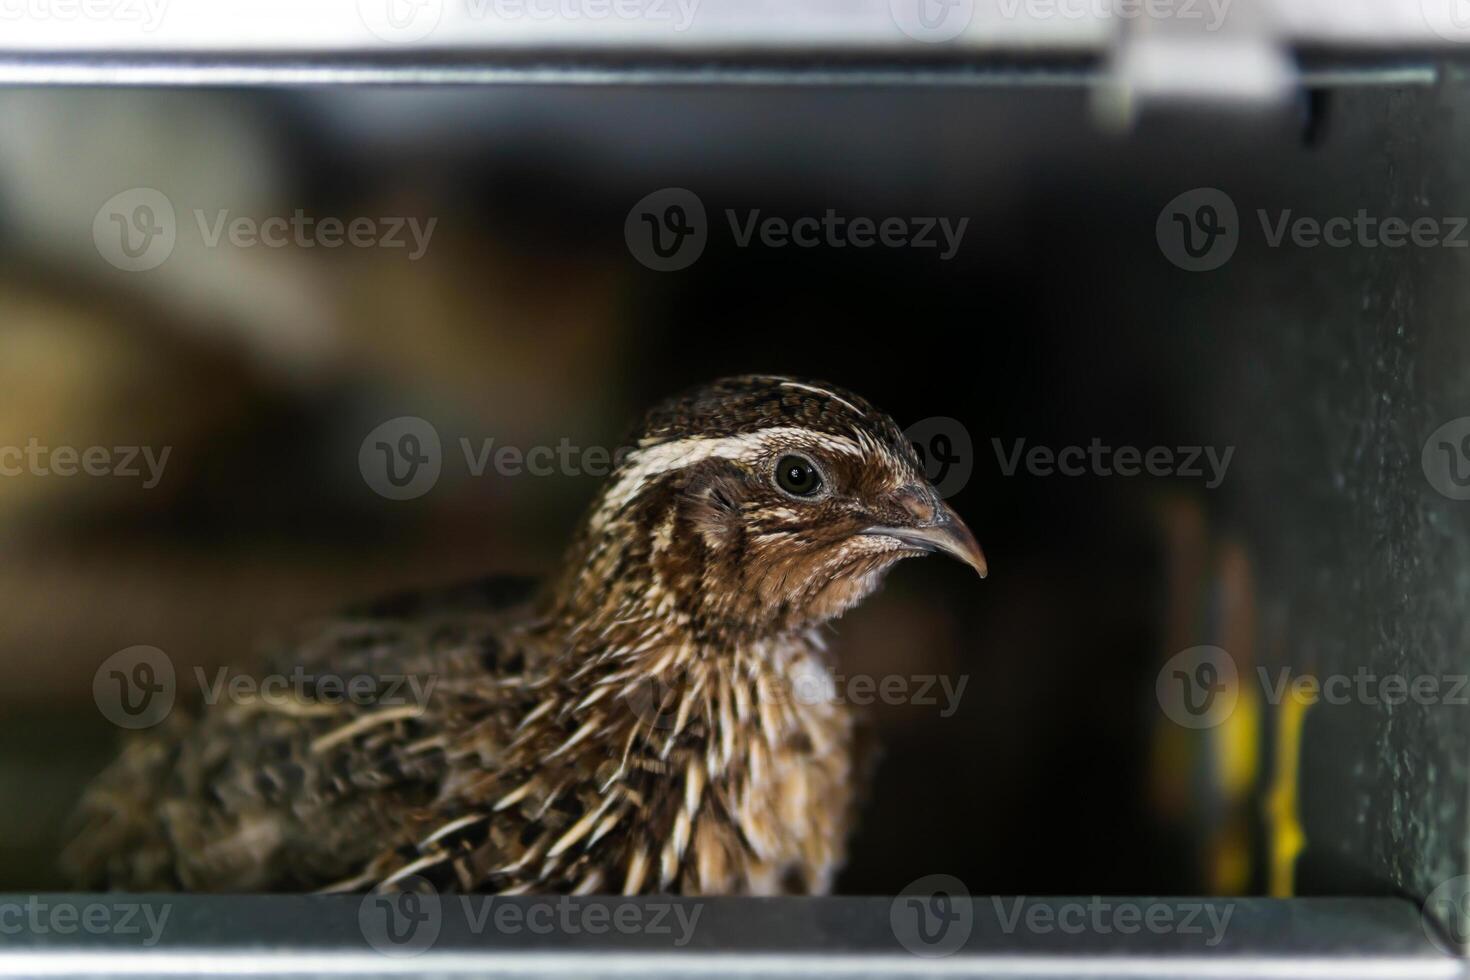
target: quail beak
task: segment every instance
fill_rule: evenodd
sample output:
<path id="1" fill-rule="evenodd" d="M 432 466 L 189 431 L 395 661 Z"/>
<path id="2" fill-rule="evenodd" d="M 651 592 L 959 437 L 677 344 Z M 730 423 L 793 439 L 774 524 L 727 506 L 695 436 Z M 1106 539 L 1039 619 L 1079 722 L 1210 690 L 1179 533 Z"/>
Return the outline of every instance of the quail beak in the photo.
<path id="1" fill-rule="evenodd" d="M 868 528 L 864 534 L 889 537 L 911 547 L 932 553 L 946 554 L 974 568 L 982 579 L 986 577 L 988 569 L 985 557 L 973 534 L 948 504 L 941 504 L 939 513 L 932 522 L 913 526 L 877 526 Z"/>

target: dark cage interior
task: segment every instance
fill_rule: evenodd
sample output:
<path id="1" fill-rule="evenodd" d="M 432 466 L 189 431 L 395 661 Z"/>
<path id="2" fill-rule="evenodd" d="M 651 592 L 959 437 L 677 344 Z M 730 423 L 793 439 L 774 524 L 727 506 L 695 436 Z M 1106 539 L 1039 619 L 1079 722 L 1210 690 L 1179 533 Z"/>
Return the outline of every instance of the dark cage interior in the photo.
<path id="1" fill-rule="evenodd" d="M 953 873 L 975 894 L 1425 895 L 1466 869 L 1467 708 L 1361 696 L 1302 709 L 1277 683 L 1300 673 L 1448 678 L 1465 672 L 1470 535 L 1454 438 L 1431 435 L 1470 410 L 1466 264 L 1470 99 L 1450 65 L 1430 84 L 1333 86 L 1273 108 L 1151 110 L 1125 131 L 1098 126 L 1090 96 L 1073 89 L 467 88 L 284 91 L 8 90 L 1 94 L 0 444 L 172 447 L 161 479 L 68 480 L 29 473 L 0 480 L 0 657 L 11 680 L 0 694 L 0 891 L 58 888 L 56 850 L 80 788 L 115 750 L 118 733 L 93 703 L 93 672 L 111 653 L 143 643 L 167 651 L 185 687 L 223 665 L 241 665 L 294 622 L 376 594 L 494 572 L 547 572 L 598 485 L 586 447 L 615 448 L 643 407 L 672 392 L 728 373 L 777 372 L 824 379 L 861 393 L 906 425 L 937 463 L 961 470 L 951 502 L 984 544 L 992 572 L 984 584 L 947 562 L 908 563 L 833 631 L 850 675 L 964 678 L 954 697 L 868 697 L 885 749 L 837 892 L 892 895 L 927 872 Z M 406 248 L 233 247 L 228 221 L 300 212 L 313 217 L 412 216 L 433 234 L 419 255 L 405 221 Z M 175 251 L 157 271 L 131 274 L 100 258 L 92 221 L 101 201 L 134 186 L 161 189 L 178 215 Z M 375 493 L 358 467 L 364 434 L 406 414 L 431 421 L 445 447 L 435 492 L 400 502 Z M 689 190 L 704 208 L 705 249 L 686 269 L 655 271 L 629 249 L 630 207 L 664 187 Z M 1160 708 L 1171 656 L 1202 645 L 1227 649 L 1238 672 L 1230 721 L 1207 729 L 1174 724 Z M 1173 200 L 1205 187 L 1236 209 L 1229 261 L 1200 272 L 1162 246 Z M 771 229 L 831 214 L 843 220 L 931 219 L 933 246 L 806 247 Z M 1302 241 L 1293 222 L 1359 216 L 1438 221 L 1442 247 Z M 462 447 L 574 447 L 578 463 L 549 475 L 474 473 Z M 1219 214 L 1184 198 L 1198 251 Z M 1450 493 L 1432 475 L 1444 442 Z"/>

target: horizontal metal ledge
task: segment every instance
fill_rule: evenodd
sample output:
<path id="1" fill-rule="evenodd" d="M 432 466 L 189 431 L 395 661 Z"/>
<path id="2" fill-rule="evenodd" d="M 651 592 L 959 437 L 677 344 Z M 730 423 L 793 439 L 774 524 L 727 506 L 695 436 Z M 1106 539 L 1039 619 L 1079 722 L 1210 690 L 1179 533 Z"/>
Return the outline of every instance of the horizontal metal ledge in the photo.
<path id="1" fill-rule="evenodd" d="M 918 922 L 925 898 L 711 899 L 414 896 L 425 904 L 384 911 L 368 903 L 388 897 L 0 895 L 0 975 L 47 976 L 279 977 L 316 975 L 368 977 L 438 976 L 663 978 L 770 977 L 1139 977 L 1389 978 L 1444 980 L 1466 976 L 1465 963 L 1437 947 L 1414 904 L 1394 899 L 954 898 L 936 909 L 939 917 Z M 407 914 L 391 926 L 381 915 Z"/>
<path id="2" fill-rule="evenodd" d="M 818 86 L 1081 88 L 1107 79 L 1105 64 L 1089 56 L 926 60 L 885 57 L 705 56 L 693 58 L 560 52 L 533 54 L 398 56 L 328 52 L 284 56 L 263 54 L 199 55 L 131 52 L 102 54 L 8 53 L 0 49 L 0 84 L 78 86 L 204 86 L 249 87 L 363 85 L 435 85 Z M 1413 86 L 1434 84 L 1438 72 L 1432 61 L 1403 57 L 1357 58 L 1345 62 L 1314 58 L 1302 62 L 1299 82 L 1312 87 Z"/>
<path id="3" fill-rule="evenodd" d="M 1097 77 L 1098 67 L 1088 58 L 990 62 L 910 62 L 874 59 L 697 57 L 689 58 L 571 53 L 447 55 L 408 57 L 328 52 L 306 55 L 191 55 L 128 53 L 101 55 L 7 54 L 0 50 L 0 84 L 70 85 L 195 86 L 479 85 L 493 84 L 662 86 L 667 85 L 775 86 L 786 85 L 841 86 L 853 85 L 1016 86 L 1083 86 Z"/>
<path id="4" fill-rule="evenodd" d="M 8 0 L 0 6 L 0 45 L 17 52 L 156 51 L 345 51 L 366 48 L 412 51 L 597 49 L 627 51 L 651 46 L 664 51 L 927 50 L 1106 53 L 1122 35 L 1168 35 L 1229 43 L 1246 37 L 1293 46 L 1329 46 L 1341 50 L 1424 47 L 1447 50 L 1470 45 L 1470 27 L 1457 17 L 1456 0 L 1376 0 L 1352 3 L 1317 0 L 1237 0 L 1233 2 L 1146 3 L 1133 0 L 786 0 L 777 3 L 748 0 L 314 0 L 309 5 L 275 0 Z"/>

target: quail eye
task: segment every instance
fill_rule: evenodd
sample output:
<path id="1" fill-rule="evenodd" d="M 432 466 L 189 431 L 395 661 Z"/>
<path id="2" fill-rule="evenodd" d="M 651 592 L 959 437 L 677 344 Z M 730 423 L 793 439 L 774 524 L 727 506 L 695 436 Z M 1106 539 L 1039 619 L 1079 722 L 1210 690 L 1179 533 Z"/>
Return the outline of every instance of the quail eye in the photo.
<path id="1" fill-rule="evenodd" d="M 809 496 L 817 492 L 822 484 L 821 476 L 814 465 L 807 459 L 794 455 L 785 455 L 777 462 L 776 479 L 779 487 L 785 492 L 795 496 Z"/>

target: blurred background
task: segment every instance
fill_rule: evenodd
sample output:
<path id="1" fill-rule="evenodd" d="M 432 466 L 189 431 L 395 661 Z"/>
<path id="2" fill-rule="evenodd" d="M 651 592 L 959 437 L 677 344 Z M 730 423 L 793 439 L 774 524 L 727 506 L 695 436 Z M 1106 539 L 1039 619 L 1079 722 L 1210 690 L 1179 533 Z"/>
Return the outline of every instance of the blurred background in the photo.
<path id="1" fill-rule="evenodd" d="M 907 424 L 953 418 L 969 443 L 953 502 L 987 550 L 992 575 L 982 584 L 949 562 L 906 562 L 878 596 L 837 624 L 835 643 L 851 673 L 968 676 L 955 712 L 916 703 L 872 706 L 886 752 L 839 891 L 893 894 L 924 873 L 954 873 L 976 894 L 1423 893 L 1465 864 L 1466 708 L 1350 704 L 1302 711 L 1267 703 L 1255 668 L 1463 670 L 1470 549 L 1464 510 L 1425 482 L 1420 449 L 1435 426 L 1470 411 L 1464 250 L 1272 246 L 1255 215 L 1470 215 L 1466 84 L 1449 64 L 1416 82 L 1314 89 L 1261 107 L 1156 106 L 1124 126 L 1100 124 L 1095 98 L 1081 88 L 726 88 L 20 89 L 0 90 L 0 446 L 168 447 L 161 478 L 41 474 L 28 469 L 0 480 L 0 835 L 0 891 L 58 887 L 54 859 L 69 807 L 121 738 L 92 700 L 93 672 L 113 652 L 141 643 L 163 649 L 180 670 L 245 665 L 286 626 L 366 597 L 496 572 L 547 573 L 598 485 L 595 475 L 471 474 L 459 445 L 616 447 L 643 408 L 678 389 L 733 372 L 792 372 L 853 388 Z M 829 208 L 847 217 L 969 219 L 957 249 L 742 246 L 725 216 L 821 217 Z M 219 221 L 296 215 L 435 222 L 425 248 L 209 243 Z M 1233 449 L 1225 475 L 1056 475 L 1004 464 L 1023 445 Z M 374 427 L 405 414 L 431 421 L 445 444 L 441 478 L 409 501 L 379 496 L 359 468 L 359 449 Z M 1155 684 L 1169 657 L 1200 644 L 1228 648 L 1241 674 L 1230 719 L 1199 730 L 1172 721 Z M 667 187 L 692 191 L 706 211 L 706 246 L 684 269 L 649 269 L 624 233 L 640 200 Z M 1217 269 L 1183 269 L 1160 242 L 1169 202 L 1198 187 L 1221 190 L 1238 208 L 1238 248 Z M 157 265 L 113 247 L 162 216 L 137 211 L 139 187 L 160 193 L 173 210 L 173 246 Z"/>

